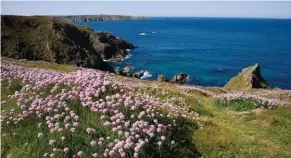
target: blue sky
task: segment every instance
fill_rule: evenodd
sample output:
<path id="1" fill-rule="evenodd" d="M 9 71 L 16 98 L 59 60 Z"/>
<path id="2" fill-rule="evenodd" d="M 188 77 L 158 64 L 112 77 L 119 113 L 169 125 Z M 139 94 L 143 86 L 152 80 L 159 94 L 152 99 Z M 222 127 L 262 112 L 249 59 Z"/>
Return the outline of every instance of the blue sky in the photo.
<path id="1" fill-rule="evenodd" d="M 202 2 L 196 1 L 188 2 L 157 2 L 150 1 L 144 2 L 139 1 L 131 2 L 124 2 L 116 1 L 118 2 L 106 1 L 88 1 L 90 2 L 80 1 L 71 2 L 65 1 L 52 1 L 48 2 L 32 1 L 1 1 L 1 14 L 28 15 L 83 15 L 106 14 L 134 15 L 137 16 L 174 16 L 197 17 L 242 17 L 265 18 L 291 18 L 291 2 L 250 2 L 246 1 L 242 2 L 237 1 L 219 2 L 216 1 L 212 2 Z"/>

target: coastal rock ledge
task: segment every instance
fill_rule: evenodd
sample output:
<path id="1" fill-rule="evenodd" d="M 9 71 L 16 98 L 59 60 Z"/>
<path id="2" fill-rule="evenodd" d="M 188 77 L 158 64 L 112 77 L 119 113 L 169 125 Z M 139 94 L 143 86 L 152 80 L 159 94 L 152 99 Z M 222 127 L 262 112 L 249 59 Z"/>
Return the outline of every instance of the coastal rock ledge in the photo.
<path id="1" fill-rule="evenodd" d="M 242 90 L 248 90 L 254 88 L 270 88 L 268 84 L 267 84 L 262 76 L 260 71 L 260 67 L 258 63 L 256 64 L 243 69 L 239 74 L 231 79 L 231 80 L 223 87 L 227 89 Z"/>

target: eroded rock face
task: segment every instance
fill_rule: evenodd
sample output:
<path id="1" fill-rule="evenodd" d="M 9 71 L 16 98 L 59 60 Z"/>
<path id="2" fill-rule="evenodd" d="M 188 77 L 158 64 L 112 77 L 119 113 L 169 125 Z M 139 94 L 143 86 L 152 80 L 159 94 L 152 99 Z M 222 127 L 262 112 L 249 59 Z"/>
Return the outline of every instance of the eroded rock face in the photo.
<path id="1" fill-rule="evenodd" d="M 176 75 L 175 75 L 170 82 L 175 83 L 182 84 L 186 82 L 187 80 L 188 75 L 185 73 L 180 73 Z"/>
<path id="2" fill-rule="evenodd" d="M 250 66 L 244 69 L 236 76 L 231 79 L 231 80 L 223 87 L 227 89 L 244 90 L 248 90 L 254 88 L 270 88 L 268 84 L 265 81 L 261 74 L 259 64 L 254 64 L 256 65 Z"/>
<path id="3" fill-rule="evenodd" d="M 168 82 L 169 80 L 163 75 L 159 75 L 157 79 L 159 82 Z"/>

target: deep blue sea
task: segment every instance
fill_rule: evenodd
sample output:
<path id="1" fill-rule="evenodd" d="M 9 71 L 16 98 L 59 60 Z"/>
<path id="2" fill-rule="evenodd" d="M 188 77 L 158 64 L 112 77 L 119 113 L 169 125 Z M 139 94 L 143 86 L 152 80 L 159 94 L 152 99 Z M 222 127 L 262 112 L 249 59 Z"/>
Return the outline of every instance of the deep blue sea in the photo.
<path id="1" fill-rule="evenodd" d="M 260 64 L 262 74 L 266 81 L 273 87 L 277 87 L 285 89 L 291 89 L 291 20 L 283 19 L 266 19 L 210 18 L 151 18 L 150 20 L 140 21 L 109 21 L 80 23 L 78 24 L 87 25 L 96 30 L 102 30 L 111 32 L 116 36 L 121 37 L 139 47 L 130 51 L 131 57 L 121 63 L 109 63 L 114 67 L 134 66 L 136 70 L 146 70 L 153 74 L 149 79 L 156 79 L 159 74 L 163 74 L 169 78 L 178 73 L 184 72 L 190 75 L 190 79 L 188 84 L 199 85 L 222 86 L 232 77 L 238 74 L 243 68 L 256 63 Z"/>

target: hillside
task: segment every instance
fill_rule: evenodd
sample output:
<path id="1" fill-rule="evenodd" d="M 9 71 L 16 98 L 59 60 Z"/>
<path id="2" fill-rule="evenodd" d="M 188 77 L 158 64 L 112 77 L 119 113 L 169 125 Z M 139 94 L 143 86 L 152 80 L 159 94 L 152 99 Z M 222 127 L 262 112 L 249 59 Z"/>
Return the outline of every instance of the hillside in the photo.
<path id="1" fill-rule="evenodd" d="M 104 21 L 108 21 L 125 20 L 145 20 L 149 19 L 149 17 L 137 16 L 133 16 L 115 15 L 74 15 L 70 16 L 56 16 L 52 17 L 54 18 L 65 21 L 72 22 L 87 22 Z"/>
<path id="2" fill-rule="evenodd" d="M 103 59 L 110 60 L 119 61 L 126 57 L 127 53 L 127 49 L 132 49 L 136 47 L 124 40 L 114 36 L 108 32 L 96 31 L 84 26 L 80 26 L 60 21 L 49 17 L 35 16 L 5 16 L 1 15 L 1 28 L 2 32 L 1 37 L 1 50 L 2 48 L 1 56 L 4 56 L 17 59 L 40 60 L 63 64 L 72 64 L 77 66 L 86 67 L 109 71 L 115 71 L 104 62 Z"/>
<path id="3" fill-rule="evenodd" d="M 231 90 L 219 87 L 207 87 L 182 85 L 153 81 L 145 81 L 133 78 L 120 76 L 96 70 L 43 62 L 16 60 L 2 57 L 1 74 L 1 108 L 2 112 L 1 157 L 111 157 L 228 157 L 290 157 L 291 139 L 291 90 L 269 89 Z"/>

